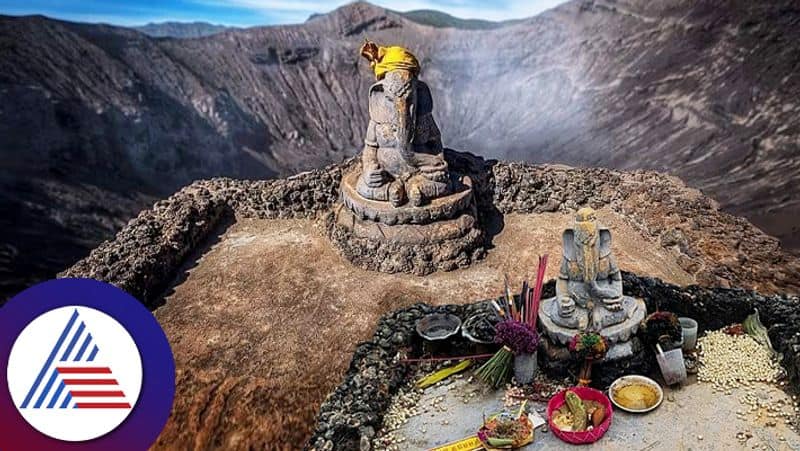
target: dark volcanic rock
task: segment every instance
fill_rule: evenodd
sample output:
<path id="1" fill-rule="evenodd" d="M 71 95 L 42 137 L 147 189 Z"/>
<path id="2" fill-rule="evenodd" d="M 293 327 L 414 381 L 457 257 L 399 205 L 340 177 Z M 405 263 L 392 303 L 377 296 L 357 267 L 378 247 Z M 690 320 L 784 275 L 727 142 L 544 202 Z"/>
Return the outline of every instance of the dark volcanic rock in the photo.
<path id="1" fill-rule="evenodd" d="M 4 210 L 53 223 L 64 232 L 3 221 L 1 270 L 11 276 L 45 277 L 110 234 L 155 197 L 161 197 L 196 179 L 217 176 L 263 178 L 322 166 L 355 154 L 361 147 L 367 116 L 366 91 L 373 78 L 356 52 L 364 37 L 411 47 L 423 63 L 422 77 L 431 87 L 445 144 L 493 157 L 625 169 L 650 169 L 677 175 L 719 201 L 724 210 L 742 215 L 796 249 L 800 177 L 797 154 L 800 82 L 797 77 L 800 10 L 794 1 L 760 2 L 710 0 L 661 2 L 630 0 L 616 3 L 572 1 L 536 17 L 487 30 L 430 27 L 366 3 L 354 3 L 300 25 L 233 30 L 198 39 L 158 39 L 118 27 L 67 23 L 39 17 L 0 17 L 0 148 Z M 532 189 L 520 209 L 559 209 L 570 179 L 555 178 L 552 193 Z M 88 206 L 65 202 L 88 187 L 105 194 L 90 198 Z M 25 185 L 62 187 L 55 195 L 39 200 Z M 61 256 L 50 263 L 33 249 L 40 240 Z M 571 185 L 580 189 L 573 202 L 597 196 L 592 183 Z"/>
<path id="2" fill-rule="evenodd" d="M 91 278 L 111 283 L 133 295 L 152 308 L 152 302 L 167 286 L 173 280 L 176 270 L 183 262 L 186 256 L 204 240 L 226 211 L 227 204 L 207 189 L 197 184 L 191 185 L 165 200 L 157 202 L 152 209 L 144 211 L 119 232 L 115 240 L 105 242 L 84 259 L 65 272 L 60 276 Z"/>
<path id="3" fill-rule="evenodd" d="M 195 182 L 168 198 L 158 202 L 152 208 L 143 211 L 120 231 L 113 240 L 106 241 L 73 266 L 58 276 L 63 277 L 87 277 L 109 282 L 125 290 L 153 309 L 163 291 L 175 277 L 188 256 L 206 240 L 222 219 L 234 213 L 240 217 L 261 218 L 311 218 L 328 210 L 338 197 L 337 189 L 342 169 L 338 165 L 322 170 L 314 170 L 283 179 L 267 181 L 241 181 L 222 178 Z"/>
<path id="4" fill-rule="evenodd" d="M 486 311 L 487 307 L 484 303 L 433 307 L 421 303 L 386 315 L 380 320 L 372 340 L 362 344 L 357 348 L 343 382 L 327 399 L 321 406 L 315 431 L 305 448 L 317 450 L 333 449 L 340 450 L 358 449 L 362 436 L 369 431 L 378 430 L 384 413 L 393 395 L 404 381 L 409 367 L 397 361 L 396 357 L 399 349 L 419 347 L 422 343 L 415 330 L 416 321 L 428 313 L 445 312 L 461 316 L 463 320 L 477 312 Z M 401 337 L 393 341 L 392 337 Z"/>

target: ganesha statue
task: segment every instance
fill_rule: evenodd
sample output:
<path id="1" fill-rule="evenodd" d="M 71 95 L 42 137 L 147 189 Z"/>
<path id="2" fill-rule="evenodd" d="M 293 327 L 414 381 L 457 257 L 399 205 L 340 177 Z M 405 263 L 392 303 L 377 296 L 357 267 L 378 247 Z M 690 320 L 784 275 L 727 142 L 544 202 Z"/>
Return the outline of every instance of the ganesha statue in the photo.
<path id="1" fill-rule="evenodd" d="M 408 50 L 399 46 L 384 47 L 366 40 L 359 53 L 368 60 L 375 80 L 366 94 L 369 116 L 359 163 L 347 168 L 340 181 L 340 198 L 333 210 L 329 227 L 329 237 L 344 257 L 362 268 L 386 272 L 404 272 L 422 275 L 439 270 L 450 270 L 468 265 L 484 255 L 484 237 L 473 192 L 472 179 L 463 169 L 475 170 L 474 156 L 443 148 L 441 134 L 434 119 L 431 89 L 419 78 L 421 68 L 418 59 Z"/>
<path id="2" fill-rule="evenodd" d="M 621 273 L 611 249 L 611 231 L 598 223 L 595 211 L 590 208 L 582 208 L 576 212 L 574 225 L 563 232 L 562 238 L 563 250 L 556 288 L 556 297 L 542 301 L 539 316 L 545 332 L 551 339 L 564 344 L 578 332 L 596 332 L 606 337 L 612 343 L 623 343 L 628 341 L 635 332 L 645 313 L 644 301 L 623 295 Z"/>
<path id="3" fill-rule="evenodd" d="M 375 43 L 368 41 L 362 46 L 361 54 L 369 61 L 377 80 L 369 89 L 369 120 L 361 159 L 362 171 L 356 187 L 358 193 L 366 199 L 389 202 L 396 207 L 408 203 L 418 207 L 427 201 L 451 193 L 451 187 L 447 163 L 444 158 L 440 132 L 433 118 L 433 105 L 430 88 L 418 78 L 420 67 L 415 56 L 402 47 L 378 47 Z"/>

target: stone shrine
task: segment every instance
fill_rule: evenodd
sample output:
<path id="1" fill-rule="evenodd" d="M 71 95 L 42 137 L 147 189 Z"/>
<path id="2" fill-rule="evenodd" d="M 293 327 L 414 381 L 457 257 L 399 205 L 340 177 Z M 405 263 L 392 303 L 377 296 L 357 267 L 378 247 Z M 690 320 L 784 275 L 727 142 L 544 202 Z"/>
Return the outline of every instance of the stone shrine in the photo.
<path id="1" fill-rule="evenodd" d="M 606 337 L 611 346 L 605 360 L 614 360 L 632 355 L 635 351 L 631 338 L 636 332 L 646 313 L 644 301 L 623 295 L 621 274 L 611 249 L 611 232 L 598 224 L 594 210 L 582 207 L 576 214 L 574 226 L 565 230 L 563 234 L 563 252 L 556 287 L 556 296 L 542 301 L 539 311 L 539 316 L 543 331 L 552 345 L 557 347 L 566 346 L 576 333 L 588 331 L 597 332 Z"/>
<path id="2" fill-rule="evenodd" d="M 369 89 L 369 119 L 359 166 L 354 170 L 343 175 L 341 185 L 341 204 L 336 208 L 330 229 L 331 239 L 344 255 L 355 264 L 371 270 L 425 274 L 438 270 L 447 270 L 466 265 L 483 254 L 483 235 L 478 226 L 471 178 L 451 171 L 446 160 L 439 130 L 434 119 L 432 95 L 427 85 L 418 78 L 420 66 L 415 56 L 402 47 L 380 47 L 368 40 L 361 48 L 361 53 L 370 63 L 377 81 Z"/>

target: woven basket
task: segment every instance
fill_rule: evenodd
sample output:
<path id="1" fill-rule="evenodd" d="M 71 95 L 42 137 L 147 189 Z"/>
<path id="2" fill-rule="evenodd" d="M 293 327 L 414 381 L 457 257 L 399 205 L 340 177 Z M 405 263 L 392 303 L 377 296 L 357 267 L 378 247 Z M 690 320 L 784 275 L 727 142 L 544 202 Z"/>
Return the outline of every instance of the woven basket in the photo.
<path id="1" fill-rule="evenodd" d="M 565 404 L 565 395 L 567 390 L 562 391 L 550 399 L 547 408 L 547 416 L 550 429 L 556 437 L 567 443 L 576 444 L 587 444 L 595 442 L 601 438 L 609 429 L 613 415 L 613 409 L 610 400 L 601 391 L 587 387 L 575 387 L 568 389 L 574 392 L 583 400 L 590 400 L 598 402 L 605 407 L 607 413 L 605 418 L 601 424 L 590 431 L 582 431 L 576 432 L 559 430 L 553 421 L 553 416 L 556 410 Z"/>
<path id="2" fill-rule="evenodd" d="M 481 439 L 481 432 L 485 429 L 482 427 L 476 435 L 481 444 L 485 450 L 490 451 L 494 451 L 508 449 L 513 449 L 520 448 L 529 444 L 533 442 L 534 438 L 534 428 L 531 420 L 525 414 L 525 419 L 530 427 L 530 432 L 528 436 L 521 440 L 517 441 L 511 445 L 496 447 L 491 447 L 488 443 Z M 493 415 L 488 418 L 491 419 L 498 415 Z"/>

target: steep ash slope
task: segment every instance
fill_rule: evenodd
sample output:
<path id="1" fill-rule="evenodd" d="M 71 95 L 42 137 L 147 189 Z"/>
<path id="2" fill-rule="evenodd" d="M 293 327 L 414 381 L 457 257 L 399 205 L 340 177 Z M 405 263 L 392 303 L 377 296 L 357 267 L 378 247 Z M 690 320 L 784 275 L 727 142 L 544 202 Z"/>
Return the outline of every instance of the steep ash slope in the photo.
<path id="1" fill-rule="evenodd" d="M 258 178 L 286 174 L 337 161 L 358 151 L 366 121 L 366 91 L 372 79 L 356 52 L 364 37 L 408 46 L 418 54 L 435 98 L 435 113 L 447 145 L 492 157 L 628 169 L 645 168 L 675 174 L 719 201 L 723 209 L 744 216 L 796 249 L 800 175 L 797 153 L 800 134 L 800 53 L 797 49 L 800 11 L 795 2 L 645 1 L 570 2 L 538 16 L 487 31 L 429 27 L 365 3 L 354 3 L 299 25 L 234 30 L 196 39 L 156 39 L 122 28 L 59 22 L 40 17 L 0 18 L 0 158 L 2 162 L 0 208 L 20 214 L 29 221 L 6 220 L 0 223 L 3 251 L 0 267 L 8 292 L 69 264 L 151 201 L 195 179 L 211 176 Z M 56 249 L 44 265 L 41 248 Z"/>
<path id="2" fill-rule="evenodd" d="M 148 23 L 142 26 L 132 27 L 136 30 L 153 37 L 194 38 L 208 36 L 222 32 L 232 28 L 226 26 L 197 21 L 195 22 L 185 22 L 165 21 L 167 22 Z"/>

